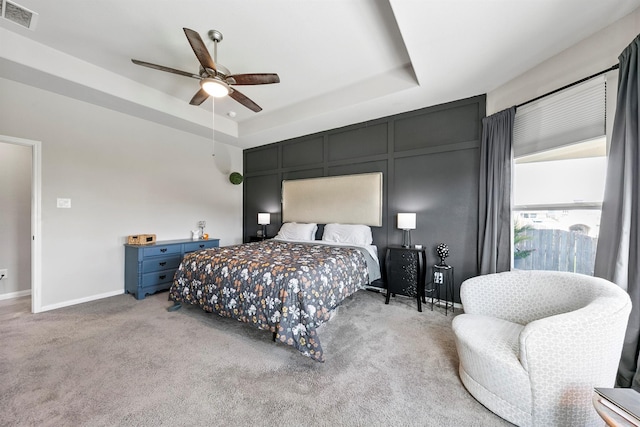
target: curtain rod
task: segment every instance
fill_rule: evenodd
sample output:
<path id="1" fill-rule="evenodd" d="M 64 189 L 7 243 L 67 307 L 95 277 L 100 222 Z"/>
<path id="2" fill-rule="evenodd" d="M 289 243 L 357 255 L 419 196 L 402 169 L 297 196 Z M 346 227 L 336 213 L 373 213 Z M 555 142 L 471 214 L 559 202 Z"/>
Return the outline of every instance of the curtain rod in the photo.
<path id="1" fill-rule="evenodd" d="M 538 100 L 553 94 L 581 83 L 610 71 L 614 70 L 619 68 L 619 64 L 615 64 L 609 68 L 582 79 L 569 84 L 560 88 L 539 96 L 535 98 L 515 106 L 518 108 Z"/>

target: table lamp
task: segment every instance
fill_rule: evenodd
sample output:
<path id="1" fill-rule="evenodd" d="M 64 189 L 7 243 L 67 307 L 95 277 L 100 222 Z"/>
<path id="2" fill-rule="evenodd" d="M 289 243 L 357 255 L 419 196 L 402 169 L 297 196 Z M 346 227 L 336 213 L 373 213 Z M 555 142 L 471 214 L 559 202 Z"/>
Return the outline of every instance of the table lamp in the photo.
<path id="1" fill-rule="evenodd" d="M 411 246 L 410 230 L 415 229 L 416 227 L 416 213 L 397 213 L 397 228 L 403 230 L 403 236 L 402 247 L 407 248 Z"/>
<path id="2" fill-rule="evenodd" d="M 258 213 L 258 224 L 263 226 L 262 227 L 262 237 L 266 238 L 267 236 L 267 225 L 270 224 L 270 213 Z"/>

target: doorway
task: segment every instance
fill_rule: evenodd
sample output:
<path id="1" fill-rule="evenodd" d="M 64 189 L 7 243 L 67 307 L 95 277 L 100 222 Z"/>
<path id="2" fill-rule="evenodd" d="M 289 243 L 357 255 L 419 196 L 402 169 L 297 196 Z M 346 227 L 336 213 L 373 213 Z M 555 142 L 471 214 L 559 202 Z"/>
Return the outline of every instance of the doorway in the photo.
<path id="1" fill-rule="evenodd" d="M 41 298 L 41 190 L 41 142 L 8 136 L 0 135 L 0 143 L 22 146 L 30 148 L 31 152 L 31 192 L 30 197 L 31 201 L 30 218 L 31 243 L 30 252 L 31 292 L 31 312 L 36 313 L 40 312 L 42 307 Z"/>

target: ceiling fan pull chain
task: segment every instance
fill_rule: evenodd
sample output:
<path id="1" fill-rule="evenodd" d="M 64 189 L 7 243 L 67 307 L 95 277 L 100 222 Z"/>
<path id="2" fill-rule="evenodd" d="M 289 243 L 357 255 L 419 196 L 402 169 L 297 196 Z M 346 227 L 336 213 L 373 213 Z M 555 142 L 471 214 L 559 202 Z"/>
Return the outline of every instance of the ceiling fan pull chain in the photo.
<path id="1" fill-rule="evenodd" d="M 215 157 L 215 99 L 212 99 L 212 157 Z"/>

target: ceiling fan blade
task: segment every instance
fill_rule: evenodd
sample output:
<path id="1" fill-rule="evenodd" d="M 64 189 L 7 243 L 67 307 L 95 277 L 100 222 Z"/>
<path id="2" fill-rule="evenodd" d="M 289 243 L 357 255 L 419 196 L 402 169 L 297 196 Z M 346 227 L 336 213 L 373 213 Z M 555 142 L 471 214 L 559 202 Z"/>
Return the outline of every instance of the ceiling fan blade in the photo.
<path id="1" fill-rule="evenodd" d="M 279 83 L 280 81 L 279 76 L 274 73 L 255 73 L 251 74 L 237 74 L 229 76 L 228 78 L 231 78 L 236 82 L 232 84 L 243 85 L 253 85 L 266 84 Z"/>
<path id="2" fill-rule="evenodd" d="M 191 105 L 201 105 L 209 96 L 209 95 L 204 89 L 200 89 L 193 97 L 190 102 Z"/>
<path id="3" fill-rule="evenodd" d="M 233 88 L 229 95 L 229 96 L 238 102 L 251 110 L 255 112 L 259 112 L 263 109 L 246 96 Z"/>
<path id="4" fill-rule="evenodd" d="M 200 76 L 189 72 L 183 71 L 168 67 L 160 65 L 147 62 L 134 59 L 130 59 L 134 64 L 158 70 L 193 78 L 200 79 Z"/>
<path id="5" fill-rule="evenodd" d="M 216 70 L 216 66 L 203 41 L 198 33 L 192 30 L 187 28 L 183 28 L 186 36 L 198 60 L 202 66 L 206 70 Z"/>

